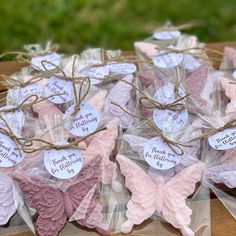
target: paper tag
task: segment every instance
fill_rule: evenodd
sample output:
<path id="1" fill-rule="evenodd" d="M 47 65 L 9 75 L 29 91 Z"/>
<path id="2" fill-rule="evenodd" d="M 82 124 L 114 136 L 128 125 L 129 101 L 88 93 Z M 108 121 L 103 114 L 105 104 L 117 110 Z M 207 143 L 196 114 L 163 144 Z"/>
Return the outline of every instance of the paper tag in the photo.
<path id="1" fill-rule="evenodd" d="M 116 75 L 122 75 L 131 74 L 135 72 L 136 72 L 137 68 L 135 64 L 131 63 L 111 63 L 106 66 L 108 69 L 111 75 L 115 76 Z"/>
<path id="2" fill-rule="evenodd" d="M 182 61 L 184 57 L 183 54 L 179 53 L 169 52 L 161 50 L 156 54 L 154 55 L 152 59 L 154 64 L 159 67 L 162 68 L 172 68 L 180 64 Z"/>
<path id="3" fill-rule="evenodd" d="M 41 96 L 43 92 L 43 87 L 40 85 L 36 83 L 29 85 L 25 87 L 21 88 L 21 93 L 22 97 L 21 101 L 25 100 L 27 98 L 32 95 L 34 95 Z M 28 102 L 30 102 L 29 100 Z"/>
<path id="4" fill-rule="evenodd" d="M 236 128 L 231 128 L 217 133 L 209 137 L 208 136 L 208 141 L 211 147 L 218 150 L 225 150 L 230 149 L 236 147 Z"/>
<path id="5" fill-rule="evenodd" d="M 72 149 L 63 149 L 61 150 L 51 150 L 45 151 L 44 156 L 44 164 L 48 172 L 53 176 L 60 179 L 69 179 L 73 177 L 79 173 L 83 165 L 83 160 L 82 156 L 79 151 L 80 150 Z"/>
<path id="6" fill-rule="evenodd" d="M 147 163 L 152 167 L 156 169 L 164 170 L 165 169 L 169 169 L 177 165 L 180 160 L 180 156 L 179 156 L 173 152 L 169 146 L 164 143 L 160 137 L 155 137 L 150 140 L 145 144 L 144 149 L 144 157 Z"/>
<path id="7" fill-rule="evenodd" d="M 0 133 L 0 167 L 11 167 L 15 166 L 20 163 L 23 159 L 23 157 L 19 151 L 20 150 L 16 150 L 17 146 L 16 145 L 11 138 L 6 135 Z"/>
<path id="8" fill-rule="evenodd" d="M 101 79 L 104 78 L 109 75 L 109 69 L 104 66 L 100 66 L 96 67 L 90 67 L 87 69 L 81 70 L 78 74 L 79 77 L 89 77 Z"/>
<path id="9" fill-rule="evenodd" d="M 54 52 L 49 54 L 42 56 L 36 56 L 31 59 L 31 63 L 34 69 L 39 70 L 45 71 L 45 67 L 46 69 L 47 70 L 51 70 L 55 69 L 55 65 L 60 67 L 61 59 L 60 55 Z M 47 61 L 53 63 L 54 65 L 47 63 L 46 62 Z M 42 61 L 45 61 L 43 64 L 42 66 Z"/>
<path id="10" fill-rule="evenodd" d="M 153 113 L 153 118 L 154 122 L 159 129 L 164 130 L 168 132 L 175 132 L 183 128 L 187 122 L 188 120 L 188 113 L 187 109 L 176 111 L 169 110 L 167 109 L 163 110 L 156 108 Z M 168 83 L 168 84 L 164 86 L 157 90 L 154 96 L 155 100 L 163 104 L 166 104 L 174 102 L 178 97 L 175 95 L 174 90 L 174 85 L 170 83 Z M 182 97 L 186 95 L 183 89 L 179 88 L 179 96 Z M 185 103 L 186 99 L 183 100 L 178 103 Z"/>
<path id="11" fill-rule="evenodd" d="M 172 30 L 170 31 L 160 31 L 154 32 L 153 36 L 155 39 L 162 40 L 171 40 L 179 38 L 181 34 L 181 32 L 177 30 Z"/>
<path id="12" fill-rule="evenodd" d="M 184 68 L 189 70 L 192 71 L 197 69 L 201 66 L 200 62 L 199 62 L 191 55 L 186 54 L 186 56 L 185 54 L 183 60 L 181 64 Z"/>
<path id="13" fill-rule="evenodd" d="M 73 96 L 72 95 L 73 85 L 71 81 L 67 81 L 54 77 L 50 77 L 47 82 L 44 89 L 45 95 L 51 98 L 48 98 L 48 100 L 56 104 L 62 104 L 72 100 Z M 56 95 L 59 94 L 61 94 L 57 96 L 53 96 L 51 95 Z M 53 97 L 50 97 L 51 96 Z"/>
<path id="14" fill-rule="evenodd" d="M 236 79 L 236 70 L 234 70 L 233 74 L 233 78 Z"/>
<path id="15" fill-rule="evenodd" d="M 92 133 L 93 132 L 98 128 L 100 120 L 100 117 L 99 113 L 96 108 L 91 105 L 87 103 L 82 103 L 80 107 L 80 111 L 77 113 L 75 118 L 74 118 L 70 132 L 71 134 L 82 137 Z M 66 112 L 67 114 L 71 114 L 73 112 L 74 108 L 72 105 Z"/>

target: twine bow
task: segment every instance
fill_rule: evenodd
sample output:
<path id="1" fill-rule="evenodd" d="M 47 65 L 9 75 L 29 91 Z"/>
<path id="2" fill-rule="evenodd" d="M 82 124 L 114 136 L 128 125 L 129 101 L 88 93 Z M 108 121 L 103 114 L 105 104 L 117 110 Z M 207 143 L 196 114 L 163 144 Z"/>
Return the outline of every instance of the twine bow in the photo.
<path id="1" fill-rule="evenodd" d="M 190 95 L 189 93 L 184 96 L 177 99 L 171 103 L 162 103 L 155 100 L 149 96 L 143 91 L 137 87 L 133 84 L 123 79 L 119 79 L 119 81 L 121 81 L 129 85 L 136 90 L 142 94 L 142 97 L 139 98 L 139 103 L 144 107 L 148 109 L 152 109 L 157 108 L 163 110 L 167 109 L 175 111 L 179 111 L 187 108 L 187 105 L 182 103 L 178 103 L 188 97 Z M 176 90 L 178 89 L 176 84 L 175 89 Z"/>
<path id="2" fill-rule="evenodd" d="M 146 96 L 144 97 L 139 98 L 139 103 L 144 107 L 150 109 L 158 108 L 158 109 L 162 110 L 169 109 L 167 110 L 179 111 L 187 108 L 187 105 L 182 103 L 178 103 L 188 97 L 191 94 L 186 94 L 185 96 L 181 97 L 180 98 L 176 100 L 171 103 L 164 104 L 157 101 L 151 98 Z M 148 105 L 149 104 L 151 105 Z"/>
<path id="3" fill-rule="evenodd" d="M 9 89 L 16 87 L 25 87 L 32 84 L 36 83 L 40 81 L 48 75 L 42 72 L 36 75 L 32 76 L 32 78 L 31 78 L 25 82 L 21 82 L 20 80 L 15 79 L 10 76 L 2 75 L 0 75 L 0 83 L 5 86 Z"/>
<path id="4" fill-rule="evenodd" d="M 3 109 L 0 109 L 0 113 L 7 113 L 14 112 L 20 109 L 24 109 L 31 106 L 39 103 L 43 101 L 47 100 L 52 97 L 59 96 L 63 95 L 63 93 L 59 93 L 61 94 L 57 94 L 46 97 L 39 100 L 39 99 L 38 95 L 35 94 L 31 95 L 24 100 L 21 104 L 15 107 Z M 26 102 L 32 98 L 34 98 L 33 102 L 27 103 Z"/>
<path id="5" fill-rule="evenodd" d="M 195 47 L 183 49 L 181 49 L 166 47 L 156 46 L 156 49 L 162 51 L 164 51 L 155 56 L 163 56 L 167 54 L 172 53 L 188 54 L 203 60 L 208 61 L 221 61 L 221 58 L 216 57 L 212 56 L 211 55 L 210 60 L 205 53 L 207 53 L 209 52 L 213 54 L 222 56 L 225 54 L 221 52 L 220 51 L 205 47 Z"/>
<path id="6" fill-rule="evenodd" d="M 87 135 L 80 139 L 74 141 L 70 143 L 61 145 L 54 144 L 45 140 L 38 138 L 34 138 L 29 140 L 25 140 L 22 144 L 22 150 L 26 153 L 33 153 L 39 151 L 49 150 L 54 149 L 54 150 L 71 149 L 77 149 L 81 150 L 82 149 L 78 147 L 78 144 L 86 139 L 91 136 L 99 132 L 103 131 L 107 129 L 107 127 L 103 127 Z M 35 141 L 36 142 L 44 144 L 44 145 L 38 148 L 32 148 L 32 147 Z"/>
<path id="7" fill-rule="evenodd" d="M 118 104 L 113 102 L 110 103 L 118 107 L 123 111 L 128 114 L 139 119 L 141 119 L 147 121 L 148 126 L 156 132 L 162 138 L 163 142 L 167 144 L 167 145 L 176 155 L 183 156 L 184 152 L 182 148 L 183 147 L 193 147 L 190 145 L 186 145 L 176 141 L 172 140 L 171 140 L 165 136 L 163 132 L 150 120 L 144 117 L 133 114 L 129 112 L 122 107 Z"/>
<path id="8" fill-rule="evenodd" d="M 53 44 L 49 46 L 47 46 L 45 50 L 37 51 L 32 50 L 28 50 L 28 52 L 15 51 L 11 51 L 0 54 L 0 58 L 3 58 L 4 56 L 11 55 L 15 56 L 15 58 L 17 61 L 21 61 L 25 62 L 30 63 L 30 59 L 33 57 L 38 56 L 43 56 L 48 54 L 49 53 L 55 52 L 58 51 L 59 47 L 59 45 L 57 44 Z M 26 50 L 28 49 L 26 48 L 25 48 Z"/>
<path id="9" fill-rule="evenodd" d="M 221 132 L 225 130 L 230 128 L 234 128 L 236 125 L 236 119 L 233 120 L 228 122 L 224 125 L 222 127 L 216 128 L 212 128 L 207 130 L 207 132 L 203 133 L 203 134 L 192 139 L 189 141 L 194 141 L 202 139 L 202 138 L 210 136 L 215 134 L 219 132 Z"/>

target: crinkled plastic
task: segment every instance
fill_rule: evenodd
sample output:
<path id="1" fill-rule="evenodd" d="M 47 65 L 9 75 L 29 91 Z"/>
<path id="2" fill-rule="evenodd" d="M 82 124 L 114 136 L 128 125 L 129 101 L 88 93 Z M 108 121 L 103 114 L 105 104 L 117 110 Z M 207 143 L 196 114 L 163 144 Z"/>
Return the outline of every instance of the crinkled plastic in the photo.
<path id="1" fill-rule="evenodd" d="M 236 186 L 235 169 L 235 164 L 236 160 L 235 149 L 227 150 L 224 152 L 217 152 L 213 150 L 209 150 L 209 147 L 204 147 L 201 156 L 201 160 L 205 163 L 206 167 L 204 172 L 202 181 L 204 186 L 208 187 L 216 196 L 223 204 L 235 219 L 236 219 L 235 203 L 236 199 L 235 191 L 234 190 Z"/>
<path id="2" fill-rule="evenodd" d="M 144 150 L 148 140 L 159 135 L 155 131 L 148 127 L 147 123 L 143 122 L 126 131 L 123 136 L 123 142 L 121 147 L 117 156 L 117 160 L 119 164 L 121 173 L 124 177 L 126 186 L 130 192 L 119 201 L 126 202 L 126 210 L 124 220 L 120 227 L 121 232 L 130 233 L 134 225 L 138 225 L 151 217 L 155 216 L 157 211 L 159 217 L 164 217 L 168 222 L 172 223 L 175 227 L 180 228 L 184 235 L 192 235 L 192 231 L 188 227 L 190 220 L 191 211 L 185 204 L 184 199 L 191 195 L 194 191 L 196 183 L 200 181 L 204 165 L 198 161 L 199 142 L 192 143 L 192 148 L 183 147 L 184 154 L 180 159 L 179 164 L 174 167 L 167 170 L 158 170 L 149 166 L 144 157 Z M 182 134 L 187 133 L 181 136 L 183 143 L 187 143 L 184 137 L 188 138 L 192 131 L 183 128 Z M 181 221 L 174 220 L 176 214 L 181 214 Z M 168 205 L 172 205 L 173 209 L 168 208 Z M 175 213 L 174 206 L 176 206 L 176 213 Z M 185 186 L 182 190 L 181 187 Z"/>

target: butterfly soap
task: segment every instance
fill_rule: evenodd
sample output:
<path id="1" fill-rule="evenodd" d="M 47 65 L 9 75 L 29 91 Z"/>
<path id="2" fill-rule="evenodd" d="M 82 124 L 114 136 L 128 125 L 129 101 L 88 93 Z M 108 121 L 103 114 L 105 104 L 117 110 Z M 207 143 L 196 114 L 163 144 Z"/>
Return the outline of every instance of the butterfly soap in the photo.
<path id="1" fill-rule="evenodd" d="M 58 235 L 65 225 L 66 221 L 71 219 L 76 221 L 79 224 L 90 228 L 95 229 L 103 235 L 109 235 L 110 233 L 107 225 L 103 223 L 102 206 L 99 204 L 95 194 L 98 189 L 101 176 L 100 166 L 101 160 L 98 156 L 94 160 L 86 164 L 78 175 L 74 177 L 74 181 L 68 189 L 62 190 L 52 185 L 47 181 L 37 176 L 32 176 L 28 178 L 20 173 L 17 173 L 14 177 L 15 180 L 19 185 L 24 194 L 27 205 L 36 209 L 39 215 L 36 223 L 38 232 L 40 236 L 54 236 Z"/>
<path id="2" fill-rule="evenodd" d="M 185 204 L 185 199 L 194 192 L 196 183 L 200 181 L 202 173 L 204 169 L 204 164 L 200 162 L 191 166 L 186 168 L 166 182 L 160 177 L 153 180 L 137 165 L 134 162 L 122 155 L 118 155 L 117 160 L 120 166 L 121 172 L 125 179 L 125 184 L 131 193 L 131 199 L 128 201 L 126 213 L 127 220 L 121 225 L 121 231 L 124 233 L 130 233 L 134 225 L 139 225 L 154 214 L 156 212 L 162 215 L 166 221 L 170 223 L 175 227 L 180 229 L 183 235 L 188 236 L 193 236 L 194 232 L 189 227 L 191 219 L 192 210 Z"/>

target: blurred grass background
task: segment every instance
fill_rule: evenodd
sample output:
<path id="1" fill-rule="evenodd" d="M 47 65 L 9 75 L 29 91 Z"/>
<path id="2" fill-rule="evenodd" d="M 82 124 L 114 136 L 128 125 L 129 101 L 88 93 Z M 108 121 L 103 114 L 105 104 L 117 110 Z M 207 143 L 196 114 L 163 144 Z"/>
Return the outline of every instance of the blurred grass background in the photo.
<path id="1" fill-rule="evenodd" d="M 213 0 L 209 1 L 205 0 L 178 0 L 174 1 L 156 0 L 50 0 L 28 0 L 24 1 L 14 0 L 8 0 L 6 1 L 0 0 L 0 51 L 13 50 L 20 50 L 24 44 L 34 43 L 38 42 L 45 43 L 48 39 L 60 44 L 63 51 L 70 52 L 79 52 L 83 49 L 89 47 L 120 48 L 124 50 L 132 50 L 134 41 L 142 39 L 149 36 L 156 27 L 161 25 L 170 20 L 174 25 L 182 24 L 194 20 L 200 20 L 203 24 L 202 26 L 188 30 L 187 33 L 196 34 L 203 42 L 231 41 L 236 40 L 236 0 Z"/>

